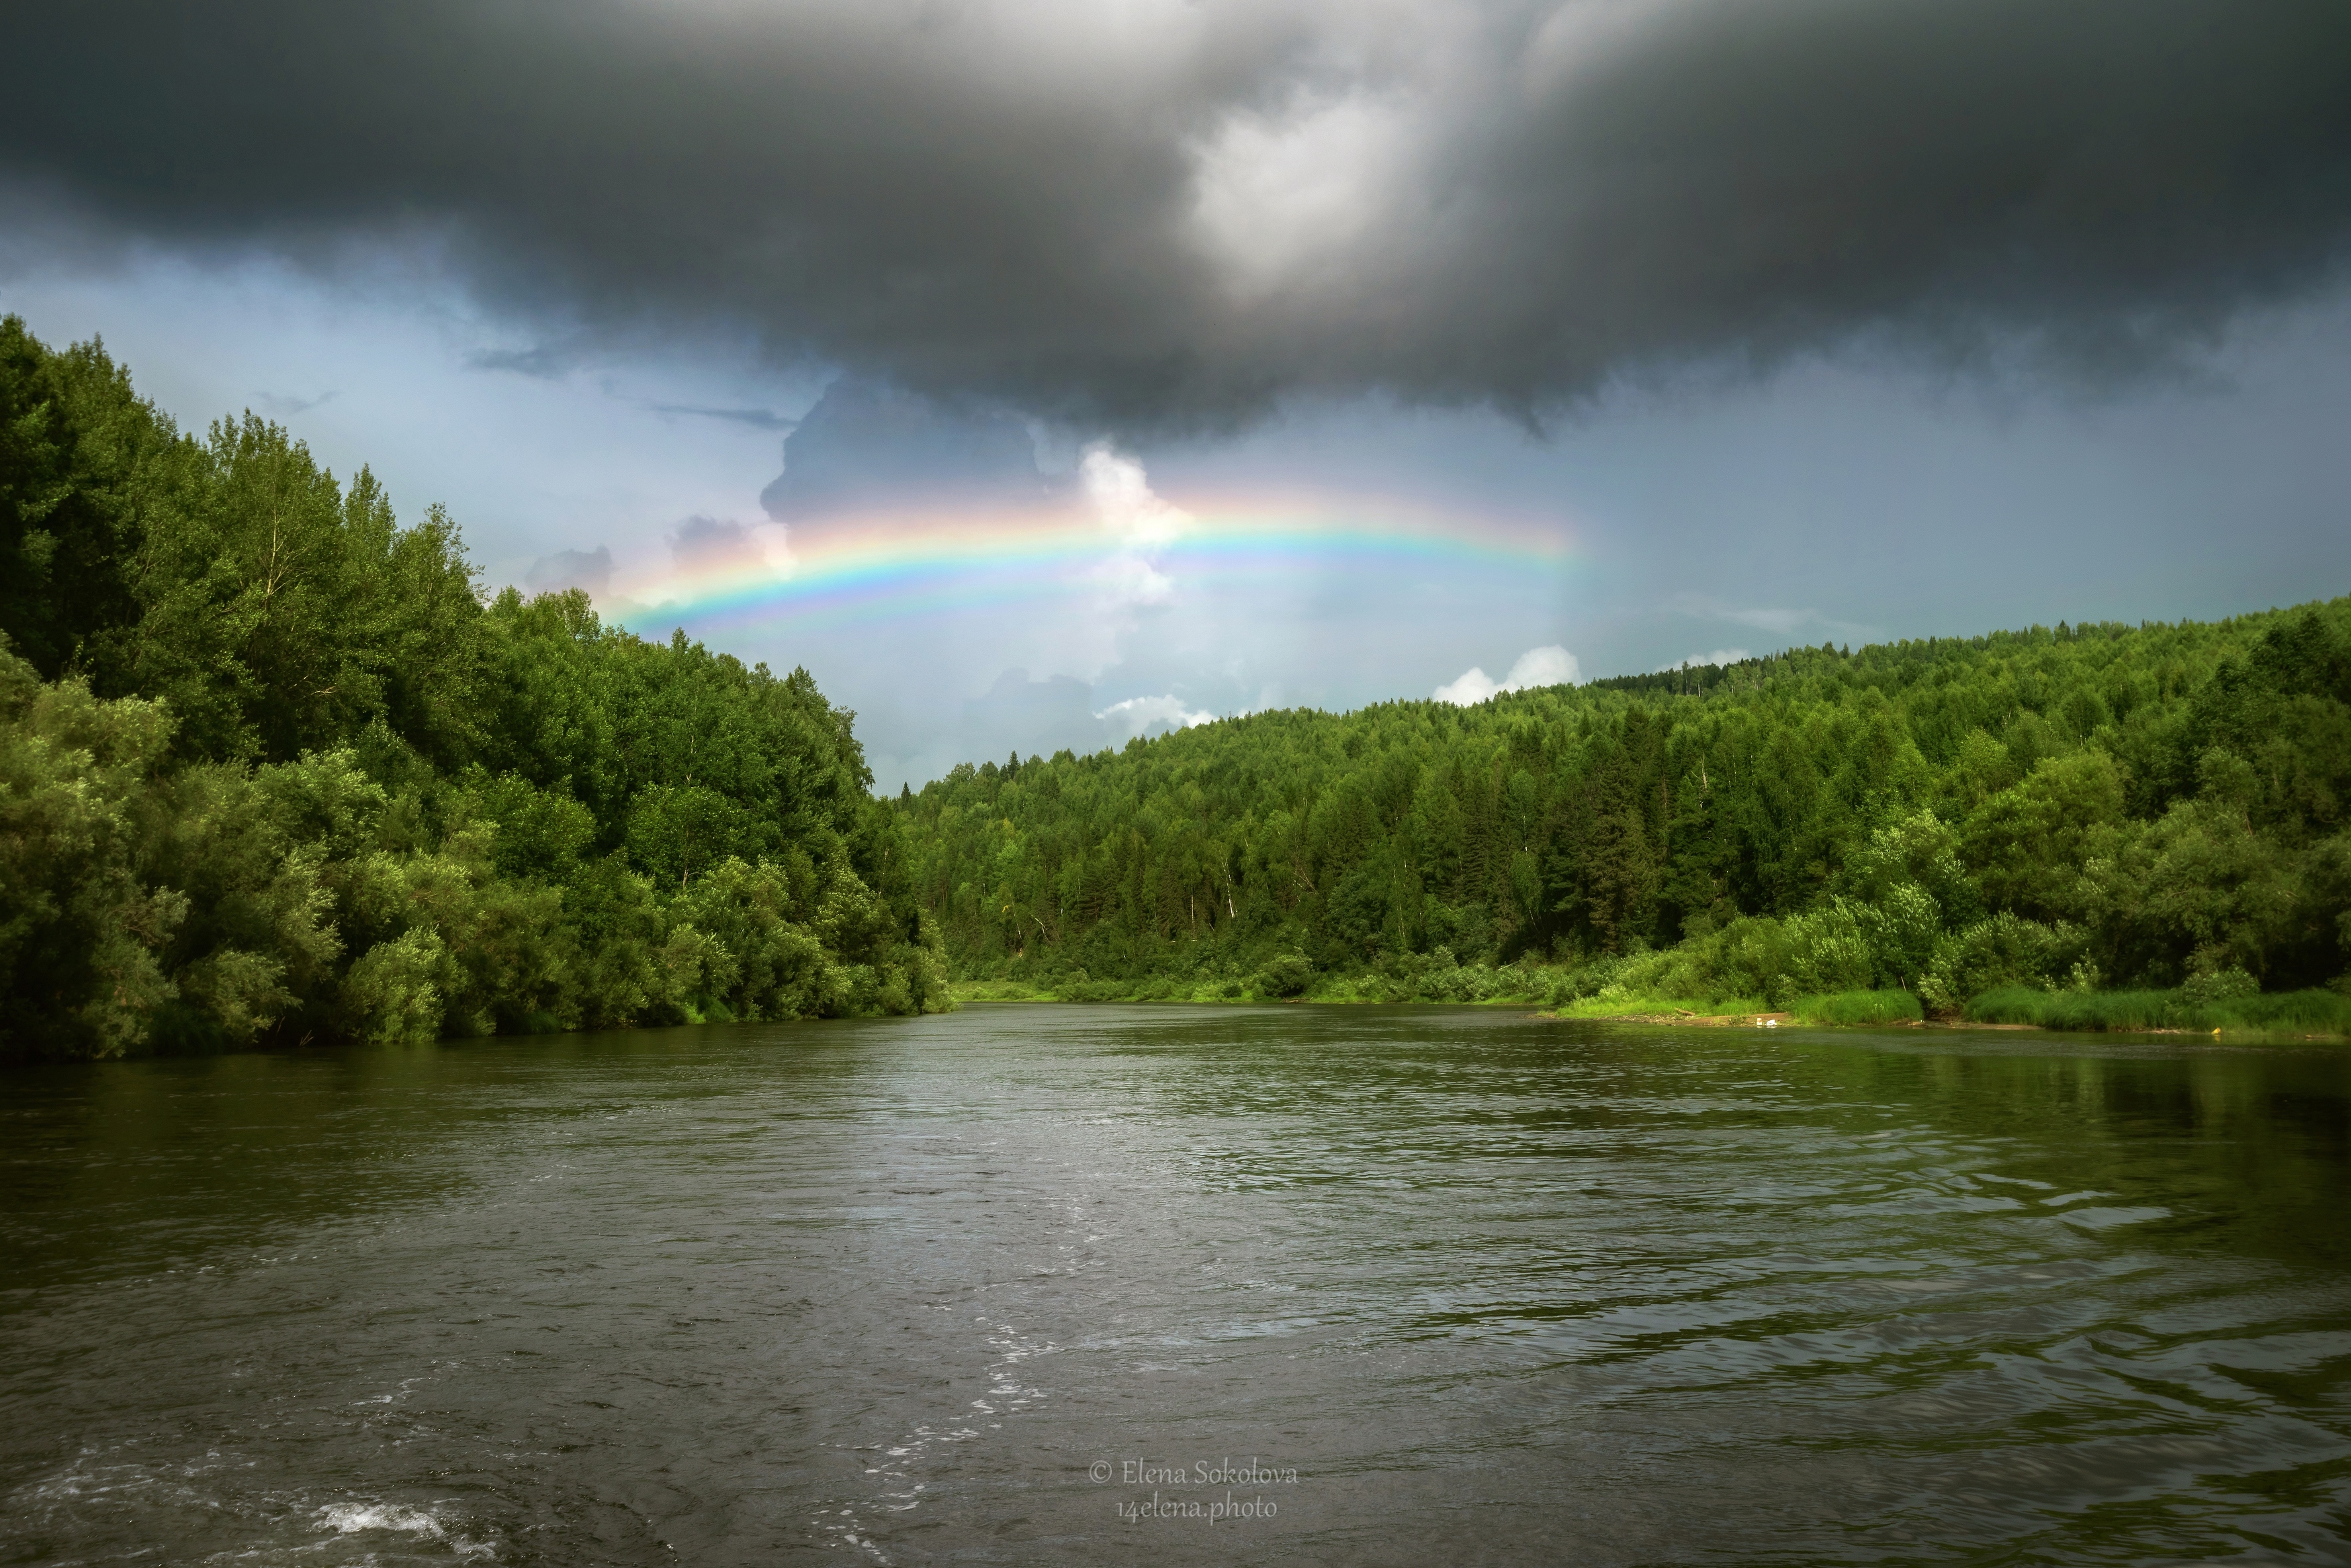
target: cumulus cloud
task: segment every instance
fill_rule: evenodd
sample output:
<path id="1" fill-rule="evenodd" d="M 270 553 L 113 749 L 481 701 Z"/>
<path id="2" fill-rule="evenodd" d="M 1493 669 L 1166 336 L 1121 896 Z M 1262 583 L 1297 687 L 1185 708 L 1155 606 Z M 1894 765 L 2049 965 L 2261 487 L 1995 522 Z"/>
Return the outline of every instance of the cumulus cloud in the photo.
<path id="1" fill-rule="evenodd" d="M 1175 597 L 1176 582 L 1160 568 L 1159 554 L 1178 538 L 1191 522 L 1188 514 L 1153 493 L 1142 463 L 1101 443 L 1085 450 L 1079 467 L 1080 484 L 1098 523 L 1113 543 L 1113 552 L 1092 573 L 1107 608 L 1115 615 L 1170 603 Z"/>
<path id="2" fill-rule="evenodd" d="M 1121 454 L 1106 443 L 1094 443 L 1083 452 L 1079 469 L 1081 484 L 1102 525 L 1129 548 L 1155 551 L 1174 543 L 1190 524 L 1189 514 L 1153 493 L 1142 463 Z"/>
<path id="3" fill-rule="evenodd" d="M 1497 681 L 1475 666 L 1450 683 L 1438 687 L 1432 694 L 1436 700 L 1461 707 L 1483 702 L 1500 693 L 1535 688 L 1574 683 L 1580 680 L 1579 661 L 1562 647 L 1552 645 L 1531 649 L 1520 656 L 1502 680 Z"/>
<path id="4" fill-rule="evenodd" d="M 921 392 L 982 399 L 1091 430 L 1238 421 L 1301 389 L 1541 411 L 1630 376 L 1699 362 L 1758 366 L 1861 339 L 1959 363 L 2028 354 L 2091 378 L 2130 373 L 2205 339 L 2240 309 L 2337 277 L 2351 222 L 2351 7 L 2326 0 L 1267 0 L 1247 5 L 1165 0 L 816 0 L 789 6 L 590 0 L 565 5 L 238 0 L 206 7 L 95 0 L 12 14 L 13 53 L 41 64 L 0 96 L 0 173 L 24 234 L 84 255 L 109 242 L 218 254 L 261 245 L 336 272 L 394 242 L 419 266 L 455 275 L 543 348 L 508 350 L 497 362 L 533 374 L 596 343 L 688 329 L 749 335 L 779 359 L 820 359 Z"/>
<path id="5" fill-rule="evenodd" d="M 1132 735 L 1151 733 L 1155 731 L 1190 728 L 1214 722 L 1218 715 L 1209 711 L 1193 709 L 1174 694 L 1126 699 L 1095 713 L 1095 717 Z"/>

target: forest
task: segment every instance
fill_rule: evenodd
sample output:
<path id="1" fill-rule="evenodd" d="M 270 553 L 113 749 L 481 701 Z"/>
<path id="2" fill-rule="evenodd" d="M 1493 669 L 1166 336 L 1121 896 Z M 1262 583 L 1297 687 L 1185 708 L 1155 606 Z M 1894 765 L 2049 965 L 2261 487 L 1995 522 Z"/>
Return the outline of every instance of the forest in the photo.
<path id="1" fill-rule="evenodd" d="M 1520 997 L 1586 1011 L 1788 1009 L 1851 1023 L 1934 1015 L 2077 1026 L 2351 1026 L 2351 598 L 2205 624 L 2077 625 L 1852 649 L 1822 646 L 1747 661 L 1508 694 L 1473 707 L 1402 701 L 1344 714 L 1282 711 L 1217 722 L 1109 752 L 967 766 L 901 800 L 920 900 L 944 929 L 955 975 L 973 996 L 1476 1001 Z"/>
<path id="2" fill-rule="evenodd" d="M 878 800 L 852 723 L 801 670 L 781 677 L 675 636 L 653 642 L 601 622 L 583 593 L 488 592 L 440 509 L 404 526 L 367 470 L 340 483 L 282 429 L 248 415 L 182 432 L 96 343 L 55 350 L 0 319 L 0 1058 L 87 1057 L 702 1022 L 919 1012 L 983 999 L 1535 1002 L 1580 1012 L 1788 1010 L 1853 1023 L 1936 1016 L 2090 1027 L 2351 1026 L 2351 598 L 2202 624 L 2078 625 L 1776 656 L 1504 695 L 1466 709 L 1428 701 L 1236 717 L 1096 753 L 961 765 L 919 792 Z"/>
<path id="3" fill-rule="evenodd" d="M 437 508 L 404 526 L 368 471 L 340 483 L 282 429 L 247 415 L 186 433 L 138 393 L 99 343 L 52 350 L 12 317 L 0 321 L 0 1058 L 97 1057 L 341 1041 L 387 1042 L 631 1024 L 913 1012 L 950 1005 L 940 936 L 914 894 L 900 821 L 878 800 L 848 712 L 831 707 L 804 670 L 779 677 L 677 637 L 653 643 L 601 623 L 583 594 L 486 593 L 454 524 Z"/>

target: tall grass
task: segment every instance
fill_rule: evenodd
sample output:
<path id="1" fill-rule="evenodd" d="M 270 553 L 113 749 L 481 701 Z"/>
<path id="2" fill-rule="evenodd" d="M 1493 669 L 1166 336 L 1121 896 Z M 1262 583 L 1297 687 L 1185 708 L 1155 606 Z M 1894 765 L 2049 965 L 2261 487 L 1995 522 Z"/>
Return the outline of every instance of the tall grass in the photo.
<path id="1" fill-rule="evenodd" d="M 1848 1025 L 1881 1025 L 1917 1022 L 1924 1016 L 1919 998 L 1906 990 L 1854 990 L 1802 998 L 1792 1003 L 1789 1010 L 1809 1023 Z"/>
<path id="2" fill-rule="evenodd" d="M 2047 992 L 2011 985 L 1985 992 L 1967 1003 L 1964 1015 L 1973 1022 L 2035 1024 L 2044 1028 L 2073 1031 L 2178 1029 L 2204 1032 L 2215 1029 L 2319 1033 L 2351 1034 L 2351 997 L 2326 989 L 2262 994 L 2192 1004 L 2177 991 Z"/>

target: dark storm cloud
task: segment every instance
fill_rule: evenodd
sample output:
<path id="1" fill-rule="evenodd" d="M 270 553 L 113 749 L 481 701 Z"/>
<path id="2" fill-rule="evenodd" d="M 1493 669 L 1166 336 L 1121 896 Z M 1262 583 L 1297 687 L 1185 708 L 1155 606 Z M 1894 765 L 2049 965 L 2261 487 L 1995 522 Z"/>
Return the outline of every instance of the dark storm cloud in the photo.
<path id="1" fill-rule="evenodd" d="M 703 418 L 772 431 L 791 431 L 799 421 L 768 409 L 719 407 L 661 402 L 654 402 L 649 405 L 654 411 L 672 416 Z"/>
<path id="2" fill-rule="evenodd" d="M 783 522 L 950 493 L 965 503 L 1033 501 L 1046 493 L 1046 482 L 1037 467 L 1034 441 L 1021 421 L 998 410 L 960 408 L 865 381 L 837 380 L 782 442 L 785 471 L 762 492 L 761 502 L 771 517 Z"/>
<path id="3" fill-rule="evenodd" d="M 1331 4 L 1000 5 L 934 0 L 791 6 L 427 0 L 399 5 L 257 0 L 204 7 L 137 0 L 43 5 L 13 0 L 10 90 L 0 98 L 0 158 L 23 192 L 58 194 L 89 223 L 170 245 L 274 246 L 329 265 L 391 235 L 458 270 L 488 303 L 554 332 L 622 337 L 686 328 L 754 332 L 777 357 L 812 355 L 932 394 L 998 400 L 1051 418 L 1127 424 L 1237 420 L 1290 389 L 1364 390 L 1537 411 L 1626 374 L 1697 360 L 1761 364 L 1861 336 L 1949 358 L 2022 350 L 2093 377 L 2132 371 L 2259 302 L 2334 276 L 2351 210 L 2351 5 L 2318 0 L 1588 0 L 1562 6 Z"/>

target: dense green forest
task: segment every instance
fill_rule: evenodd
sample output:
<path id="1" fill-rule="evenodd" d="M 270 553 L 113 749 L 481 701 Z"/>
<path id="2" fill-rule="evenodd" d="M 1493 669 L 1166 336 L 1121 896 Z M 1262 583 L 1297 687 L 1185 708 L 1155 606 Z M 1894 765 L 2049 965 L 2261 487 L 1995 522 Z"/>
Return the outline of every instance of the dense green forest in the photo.
<path id="1" fill-rule="evenodd" d="M 1564 1007 L 1782 1006 L 1809 996 L 1819 1017 L 1931 1012 L 2056 1023 L 2351 1023 L 2351 599 L 2209 624 L 2076 626 L 1772 658 L 1509 695 L 1467 710 L 1428 701 L 1236 718 L 1096 754 L 988 763 L 881 803 L 850 724 L 809 679 L 602 625 L 583 595 L 485 594 L 453 524 L 436 509 L 404 527 L 369 472 L 340 483 L 282 430 L 248 416 L 182 433 L 95 344 L 54 351 L 0 320 L 0 1056 L 76 1056 L 714 1020 L 914 1012 L 948 1005 L 950 972 L 974 994 L 1114 998 L 1543 999 Z"/>
<path id="2" fill-rule="evenodd" d="M 878 800 L 850 722 L 800 670 L 781 678 L 676 638 L 662 645 L 601 624 L 583 595 L 483 594 L 455 525 L 437 509 L 405 527 L 365 470 L 341 484 L 281 429 L 246 416 L 191 435 L 143 400 L 98 344 L 50 350 L 13 317 L 0 320 L 0 1056 L 92 1056 L 319 1040 L 385 1040 L 696 1020 L 915 1012 L 946 1004 L 940 941 L 914 897 L 898 821 Z"/>
<path id="3" fill-rule="evenodd" d="M 1843 650 L 1826 646 L 1746 662 L 1510 694 L 1472 708 L 1406 701 L 1342 715 L 1290 711 L 1228 720 L 1096 754 L 967 767 L 903 800 L 922 901 L 944 926 L 956 976 L 994 995 L 1640 1000 L 1784 1006 L 1799 997 L 1907 992 L 1932 1012 L 2074 1022 L 2351 1021 L 2351 599 L 2212 624 L 2087 625 Z"/>

